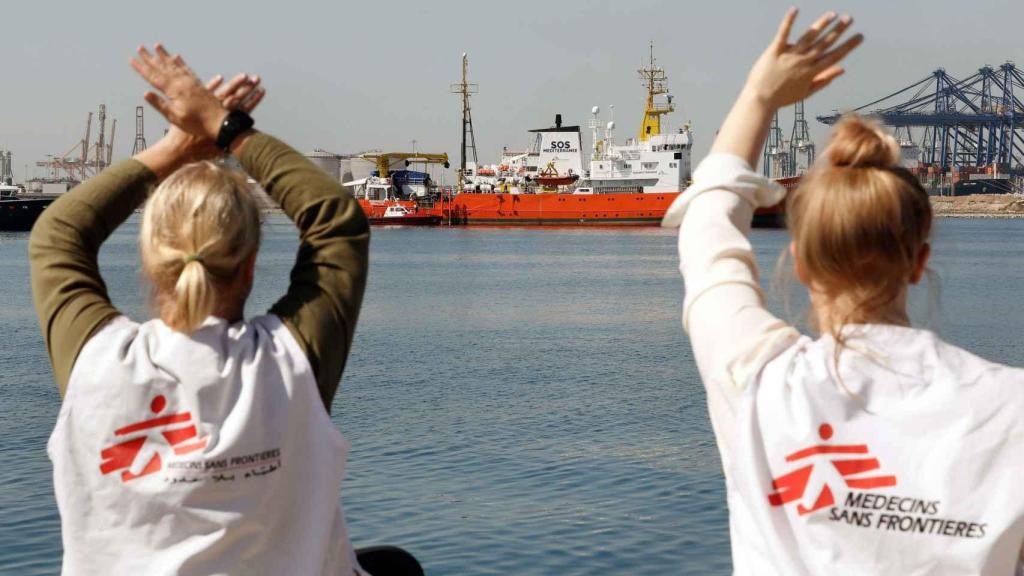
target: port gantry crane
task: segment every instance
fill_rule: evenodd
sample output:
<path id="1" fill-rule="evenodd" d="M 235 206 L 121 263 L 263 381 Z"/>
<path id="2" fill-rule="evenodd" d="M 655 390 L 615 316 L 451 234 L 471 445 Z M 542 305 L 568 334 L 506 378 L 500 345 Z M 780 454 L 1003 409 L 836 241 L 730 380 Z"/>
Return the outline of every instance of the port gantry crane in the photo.
<path id="1" fill-rule="evenodd" d="M 998 173 L 1008 174 L 1011 178 L 1024 179 L 1024 105 L 1020 99 L 1024 94 L 1024 74 L 1010 61 L 996 69 L 986 65 L 965 79 L 957 79 L 941 68 L 915 83 L 884 97 L 854 109 L 857 113 L 873 118 L 895 129 L 897 138 L 903 140 L 902 144 L 918 146 L 921 153 L 921 162 L 939 168 L 942 173 L 964 167 L 986 168 L 991 167 Z M 838 112 L 817 118 L 821 123 L 832 125 L 842 117 Z M 912 128 L 918 130 L 920 144 L 914 144 Z"/>
<path id="2" fill-rule="evenodd" d="M 762 155 L 762 171 L 767 178 L 778 179 L 797 177 L 804 175 L 813 163 L 815 158 L 815 145 L 811 138 L 804 111 L 804 101 L 795 102 L 794 109 L 794 120 L 789 141 L 785 140 L 779 121 L 779 111 L 776 110 L 769 128 Z"/>
<path id="3" fill-rule="evenodd" d="M 134 156 L 147 148 L 144 132 L 144 108 L 141 106 L 136 106 L 136 132 L 135 141 L 133 145 L 132 155 Z"/>
<path id="4" fill-rule="evenodd" d="M 111 126 L 110 141 L 106 141 L 106 106 L 101 104 L 98 111 L 99 129 L 98 140 L 94 143 L 90 141 L 93 115 L 92 111 L 88 114 L 85 134 L 84 138 L 73 146 L 61 156 L 51 156 L 48 160 L 36 162 L 37 167 L 47 168 L 50 172 L 49 179 L 55 181 L 64 181 L 81 182 L 99 173 L 111 163 L 116 129 L 116 118 L 112 121 Z M 77 157 L 73 156 L 77 152 Z"/>
<path id="5" fill-rule="evenodd" d="M 779 124 L 779 113 L 776 109 L 770 125 L 763 152 L 762 169 L 765 177 L 774 179 L 790 177 L 790 153 Z"/>
<path id="6" fill-rule="evenodd" d="M 815 145 L 810 135 L 808 124 L 805 117 L 804 106 L 804 101 L 800 100 L 794 104 L 794 121 L 789 146 L 789 176 L 801 176 L 809 170 L 815 160 L 816 152 Z"/>

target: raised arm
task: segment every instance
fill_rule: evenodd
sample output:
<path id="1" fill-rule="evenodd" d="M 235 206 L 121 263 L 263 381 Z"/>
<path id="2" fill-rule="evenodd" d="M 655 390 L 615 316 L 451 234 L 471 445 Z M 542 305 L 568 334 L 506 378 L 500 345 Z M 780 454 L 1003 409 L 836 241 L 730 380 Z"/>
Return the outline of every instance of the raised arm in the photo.
<path id="1" fill-rule="evenodd" d="M 797 13 L 794 8 L 787 13 L 773 42 L 756 62 L 739 97 L 722 126 L 709 156 L 695 172 L 693 185 L 673 203 L 663 224 L 681 226 L 679 238 L 680 267 L 686 284 L 683 324 L 690 336 L 701 375 L 708 387 L 721 385 L 726 398 L 734 397 L 761 365 L 760 361 L 794 338 L 796 331 L 766 311 L 753 252 L 747 237 L 755 208 L 773 205 L 783 198 L 785 190 L 754 172 L 772 116 L 778 108 L 805 98 L 823 88 L 844 71 L 836 64 L 861 42 L 861 35 L 854 36 L 837 47 L 833 47 L 852 21 L 848 16 L 837 20 L 832 12 L 821 17 L 792 45 L 788 38 Z"/>
<path id="2" fill-rule="evenodd" d="M 329 411 L 350 347 L 366 282 L 369 230 L 368 223 L 358 204 L 342 186 L 292 148 L 268 135 L 250 131 L 232 141 L 231 151 L 245 169 L 282 207 L 299 228 L 300 246 L 287 293 L 271 309 L 288 327 L 307 356 L 315 375 L 322 400 Z M 199 139 L 215 140 L 226 115 L 225 107 L 213 106 L 195 76 L 179 55 L 171 55 L 158 44 L 153 55 L 142 48 L 132 65 L 158 92 L 147 92 L 146 99 L 172 123 Z M 242 103 L 262 96 L 254 91 L 255 96 L 243 94 Z"/>
<path id="3" fill-rule="evenodd" d="M 63 395 L 74 363 L 82 347 L 97 328 L 119 313 L 109 300 L 104 282 L 100 275 L 97 258 L 100 246 L 109 236 L 144 200 L 157 179 L 154 173 L 137 160 L 125 160 L 113 165 L 95 177 L 77 186 L 51 204 L 42 214 L 33 228 L 29 243 L 29 254 L 33 300 L 59 391 Z"/>
<path id="4" fill-rule="evenodd" d="M 63 195 L 44 211 L 34 226 L 29 243 L 29 253 L 33 299 L 59 391 L 63 396 L 74 363 L 83 346 L 99 327 L 120 313 L 110 302 L 98 265 L 98 253 L 101 245 L 145 200 L 150 190 L 164 177 L 186 162 L 211 157 L 219 152 L 210 142 L 173 127 L 165 137 L 132 159 L 121 161 Z M 262 96 L 258 78 L 240 74 L 224 86 L 218 75 L 204 87 L 219 108 L 224 103 L 250 112 Z"/>
<path id="5" fill-rule="evenodd" d="M 777 109 L 807 98 L 824 88 L 845 71 L 837 64 L 864 39 L 860 34 L 854 35 L 836 48 L 831 49 L 852 23 L 852 18 L 845 16 L 836 20 L 836 15 L 831 12 L 824 14 L 793 44 L 788 41 L 797 13 L 792 7 L 785 16 L 773 41 L 755 63 L 740 94 L 720 130 L 711 149 L 711 154 L 731 154 L 739 157 L 752 167 L 756 165 L 764 144 L 771 118 Z"/>
<path id="6" fill-rule="evenodd" d="M 233 150 L 244 168 L 272 197 L 299 228 L 299 248 L 286 295 L 273 305 L 270 312 L 280 317 L 289 328 L 304 351 L 316 376 L 321 397 L 328 412 L 342 374 L 353 338 L 367 278 L 368 250 L 370 233 L 367 219 L 357 202 L 340 184 L 294 149 L 269 135 L 254 132 Z"/>

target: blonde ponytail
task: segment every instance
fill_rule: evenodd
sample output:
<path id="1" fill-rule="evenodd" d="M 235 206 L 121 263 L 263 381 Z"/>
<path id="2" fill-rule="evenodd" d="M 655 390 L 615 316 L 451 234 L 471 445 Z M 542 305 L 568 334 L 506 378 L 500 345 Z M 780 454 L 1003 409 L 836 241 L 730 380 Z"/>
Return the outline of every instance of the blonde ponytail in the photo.
<path id="1" fill-rule="evenodd" d="M 170 312 L 170 325 L 179 326 L 190 332 L 212 314 L 217 303 L 215 296 L 215 288 L 211 279 L 200 260 L 196 259 L 185 263 L 174 287 L 174 304 Z"/>
<path id="2" fill-rule="evenodd" d="M 186 333 L 193 332 L 230 297 L 240 297 L 227 289 L 238 279 L 243 265 L 258 249 L 260 237 L 259 213 L 257 204 L 244 177 L 232 170 L 209 162 L 201 162 L 182 167 L 160 185 L 147 202 L 140 232 L 140 250 L 144 271 L 153 284 L 160 315 L 171 328 Z"/>

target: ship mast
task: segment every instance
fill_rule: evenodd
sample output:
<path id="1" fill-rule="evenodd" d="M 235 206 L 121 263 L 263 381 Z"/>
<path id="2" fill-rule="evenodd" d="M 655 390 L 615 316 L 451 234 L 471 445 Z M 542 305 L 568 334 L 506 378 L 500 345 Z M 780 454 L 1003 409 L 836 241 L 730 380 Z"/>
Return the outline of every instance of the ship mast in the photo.
<path id="1" fill-rule="evenodd" d="M 640 127 L 639 140 L 645 142 L 650 136 L 661 134 L 661 116 L 675 110 L 671 95 L 668 95 L 667 76 L 664 69 L 656 65 L 656 61 L 653 51 L 653 42 L 650 42 L 650 59 L 647 65 L 638 70 L 639 76 L 647 90 L 646 105 L 643 120 Z M 667 103 L 655 103 L 655 95 L 667 94 Z"/>
<path id="2" fill-rule="evenodd" d="M 457 181 L 458 192 L 462 193 L 467 162 L 467 148 L 471 148 L 472 160 L 475 169 L 478 162 L 470 108 L 470 95 L 478 92 L 478 84 L 468 82 L 468 54 L 462 53 L 462 75 L 461 82 L 451 85 L 451 92 L 462 96 L 462 135 L 460 165 Z"/>

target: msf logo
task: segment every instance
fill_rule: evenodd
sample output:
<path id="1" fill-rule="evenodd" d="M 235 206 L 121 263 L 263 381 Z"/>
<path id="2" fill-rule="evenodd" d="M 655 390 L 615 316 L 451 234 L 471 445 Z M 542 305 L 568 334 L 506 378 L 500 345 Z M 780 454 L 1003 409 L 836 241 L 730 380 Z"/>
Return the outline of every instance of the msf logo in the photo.
<path id="1" fill-rule="evenodd" d="M 162 470 L 163 462 L 160 453 L 161 448 L 165 451 L 169 446 L 175 455 L 182 455 L 205 448 L 208 438 L 200 438 L 190 412 L 180 412 L 144 420 L 115 430 L 115 436 L 128 438 L 101 451 L 101 459 L 100 470 L 104 475 L 121 469 L 121 482 L 128 482 Z M 158 415 L 166 408 L 166 400 L 163 395 L 158 395 L 151 401 L 150 410 L 154 415 Z"/>
<path id="2" fill-rule="evenodd" d="M 833 480 L 841 478 L 849 489 L 864 490 L 896 486 L 897 480 L 894 475 L 865 475 L 870 472 L 878 470 L 881 466 L 878 460 L 868 455 L 868 447 L 864 444 L 847 445 L 819 444 L 794 452 L 786 457 L 786 463 L 801 463 L 802 466 L 772 481 L 773 492 L 767 496 L 771 506 L 781 506 L 798 500 L 797 511 L 802 516 L 833 505 L 835 501 L 827 476 Z M 833 428 L 827 423 L 821 425 L 818 432 L 821 439 L 826 442 L 833 436 Z M 805 506 L 808 493 L 815 494 L 809 508 Z M 837 474 L 828 474 L 832 469 Z"/>

